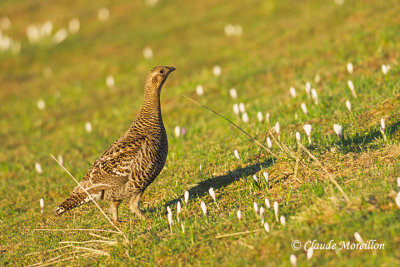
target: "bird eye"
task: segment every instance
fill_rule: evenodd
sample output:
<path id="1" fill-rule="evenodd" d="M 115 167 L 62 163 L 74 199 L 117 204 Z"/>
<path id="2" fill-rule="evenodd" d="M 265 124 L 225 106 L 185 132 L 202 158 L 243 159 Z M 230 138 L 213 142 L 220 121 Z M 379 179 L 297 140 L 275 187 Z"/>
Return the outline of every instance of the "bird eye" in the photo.
<path id="1" fill-rule="evenodd" d="M 160 72 L 160 74 L 164 74 L 164 70 L 160 70 L 159 74 Z"/>

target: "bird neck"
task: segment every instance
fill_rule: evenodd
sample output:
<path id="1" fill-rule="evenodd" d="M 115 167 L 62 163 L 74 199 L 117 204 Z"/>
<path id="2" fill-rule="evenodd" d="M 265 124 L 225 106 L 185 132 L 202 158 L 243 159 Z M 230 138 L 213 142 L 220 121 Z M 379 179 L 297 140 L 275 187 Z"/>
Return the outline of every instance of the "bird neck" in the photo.
<path id="1" fill-rule="evenodd" d="M 146 117 L 148 118 L 146 119 L 151 119 L 162 120 L 161 112 L 160 97 L 160 91 L 162 91 L 158 88 L 156 89 L 152 86 L 150 86 L 146 85 L 145 88 L 144 99 L 142 108 L 140 112 L 139 116 Z"/>

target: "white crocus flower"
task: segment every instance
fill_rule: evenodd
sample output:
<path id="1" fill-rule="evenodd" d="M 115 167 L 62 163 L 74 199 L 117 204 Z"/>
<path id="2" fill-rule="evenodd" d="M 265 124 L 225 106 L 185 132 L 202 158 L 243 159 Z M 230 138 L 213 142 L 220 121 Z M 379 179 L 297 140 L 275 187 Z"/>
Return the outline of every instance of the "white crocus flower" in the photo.
<path id="1" fill-rule="evenodd" d="M 86 122 L 85 124 L 85 128 L 86 132 L 91 133 L 92 131 L 92 126 L 91 122 Z"/>
<path id="2" fill-rule="evenodd" d="M 381 68 L 383 74 L 386 75 L 390 69 L 390 66 L 388 65 L 383 64 Z"/>
<path id="3" fill-rule="evenodd" d="M 268 172 L 263 172 L 263 175 L 267 184 L 269 183 L 269 176 Z"/>
<path id="4" fill-rule="evenodd" d="M 245 107 L 244 103 L 240 102 L 242 103 L 239 103 L 239 109 L 241 113 L 244 113 L 245 111 Z"/>
<path id="5" fill-rule="evenodd" d="M 224 29 L 225 35 L 230 36 L 234 35 L 235 29 L 233 25 L 231 24 L 226 24 L 224 27 Z"/>
<path id="6" fill-rule="evenodd" d="M 75 18 L 71 20 L 70 20 L 68 25 L 68 29 L 71 34 L 74 34 L 78 32 L 80 28 L 80 23 L 79 19 Z"/>
<path id="7" fill-rule="evenodd" d="M 299 132 L 297 131 L 295 135 L 297 142 L 300 143 L 301 141 L 301 136 Z"/>
<path id="8" fill-rule="evenodd" d="M 37 108 L 40 110 L 44 110 L 45 108 L 45 104 L 44 100 L 40 99 L 37 101 Z"/>
<path id="9" fill-rule="evenodd" d="M 181 212 L 181 203 L 179 200 L 177 203 L 177 211 L 178 219 Z"/>
<path id="10" fill-rule="evenodd" d="M 306 82 L 305 89 L 307 93 L 308 97 L 310 97 L 311 91 L 311 83 L 310 82 Z"/>
<path id="11" fill-rule="evenodd" d="M 272 147 L 272 142 L 270 138 L 268 136 L 267 139 L 267 145 L 270 150 Z"/>
<path id="12" fill-rule="evenodd" d="M 207 216 L 207 208 L 205 203 L 204 202 L 203 200 L 201 203 L 201 208 L 204 215 Z"/>
<path id="13" fill-rule="evenodd" d="M 268 111 L 265 116 L 266 117 L 266 121 L 269 125 L 270 121 L 270 114 Z"/>
<path id="14" fill-rule="evenodd" d="M 57 158 L 58 162 L 62 165 L 63 165 L 63 158 L 61 154 L 59 154 Z"/>
<path id="15" fill-rule="evenodd" d="M 344 0 L 335 0 L 335 5 L 336 3 L 339 7 L 340 6 L 344 4 Z"/>
<path id="16" fill-rule="evenodd" d="M 55 33 L 53 37 L 53 41 L 55 44 L 59 44 L 60 43 L 66 39 L 68 35 L 68 31 L 64 28 L 60 29 Z"/>
<path id="17" fill-rule="evenodd" d="M 307 250 L 307 260 L 311 260 L 312 256 L 313 256 L 313 252 L 314 250 L 312 246 Z"/>
<path id="18" fill-rule="evenodd" d="M 397 205 L 399 209 L 400 207 L 400 192 L 398 192 L 395 198 L 396 205 Z"/>
<path id="19" fill-rule="evenodd" d="M 380 130 L 383 136 L 385 142 L 387 139 L 385 132 L 386 128 L 385 127 L 385 119 L 383 118 L 381 118 L 381 126 Z"/>
<path id="20" fill-rule="evenodd" d="M 44 199 L 42 198 L 40 198 L 40 206 L 41 212 L 43 215 L 44 209 Z"/>
<path id="21" fill-rule="evenodd" d="M 280 126 L 279 122 L 277 122 L 274 127 L 275 131 L 279 138 L 280 134 Z"/>
<path id="22" fill-rule="evenodd" d="M 41 38 L 47 37 L 50 36 L 53 28 L 53 25 L 51 21 L 47 21 L 41 25 L 39 29 L 40 31 Z"/>
<path id="23" fill-rule="evenodd" d="M 172 224 L 173 222 L 172 213 L 168 213 L 167 215 L 168 223 L 170 227 L 170 231 L 172 232 Z"/>
<path id="24" fill-rule="evenodd" d="M 352 108 L 351 104 L 349 100 L 346 100 L 346 107 L 351 114 L 352 112 Z"/>
<path id="25" fill-rule="evenodd" d="M 270 209 L 270 203 L 269 199 L 265 198 L 265 202 L 266 208 Z"/>
<path id="26" fill-rule="evenodd" d="M 197 85 L 196 88 L 196 94 L 200 96 L 202 96 L 204 94 L 204 90 L 202 85 Z"/>
<path id="27" fill-rule="evenodd" d="M 232 99 L 236 99 L 237 97 L 237 92 L 235 88 L 231 88 L 229 91 L 230 95 Z"/>
<path id="28" fill-rule="evenodd" d="M 354 235 L 355 238 L 358 243 L 363 244 L 365 243 L 361 236 L 358 232 L 355 232 Z"/>
<path id="29" fill-rule="evenodd" d="M 174 133 L 177 138 L 181 137 L 180 136 L 181 131 L 180 126 L 176 126 L 174 129 Z"/>
<path id="30" fill-rule="evenodd" d="M 216 202 L 216 197 L 214 189 L 212 187 L 209 189 L 209 193 L 213 200 Z"/>
<path id="31" fill-rule="evenodd" d="M 292 98 L 295 98 L 296 96 L 296 91 L 294 87 L 291 87 L 289 91 Z"/>
<path id="32" fill-rule="evenodd" d="M 385 132 L 385 119 L 383 118 L 381 118 L 381 128 L 382 132 Z"/>
<path id="33" fill-rule="evenodd" d="M 262 207 L 261 206 L 259 210 L 260 216 L 260 218 L 263 218 L 263 213 L 264 215 L 265 209 Z"/>
<path id="34" fill-rule="evenodd" d="M 158 0 L 145 0 L 146 5 L 151 7 L 155 6 L 158 2 Z"/>
<path id="35" fill-rule="evenodd" d="M 301 108 L 305 115 L 308 116 L 309 115 L 307 107 L 305 103 L 301 103 Z"/>
<path id="36" fill-rule="evenodd" d="M 347 70 L 349 74 L 352 74 L 353 72 L 353 65 L 350 61 L 347 65 Z"/>
<path id="37" fill-rule="evenodd" d="M 254 179 L 256 183 L 258 183 L 258 179 L 256 175 L 253 175 L 253 179 Z"/>
<path id="38" fill-rule="evenodd" d="M 264 223 L 264 228 L 267 233 L 270 233 L 270 228 L 268 223 Z"/>
<path id="39" fill-rule="evenodd" d="M 253 202 L 253 205 L 256 216 L 257 215 L 259 210 L 258 205 L 256 202 Z"/>
<path id="40" fill-rule="evenodd" d="M 282 226 L 285 226 L 286 225 L 286 221 L 285 216 L 280 216 L 280 224 L 281 222 Z"/>
<path id="41" fill-rule="evenodd" d="M 189 193 L 190 192 L 186 191 L 184 193 L 184 201 L 187 206 L 189 198 Z"/>
<path id="42" fill-rule="evenodd" d="M 237 215 L 238 220 L 241 220 L 242 215 L 240 210 L 238 210 L 236 215 Z"/>
<path id="43" fill-rule="evenodd" d="M 145 59 L 149 60 L 149 59 L 153 58 L 154 55 L 153 52 L 152 48 L 148 47 L 146 47 L 142 50 L 144 51 L 142 52 Z"/>
<path id="44" fill-rule="evenodd" d="M 316 89 L 313 88 L 311 91 L 311 95 L 316 105 L 320 104 L 319 103 L 318 96 Z"/>
<path id="45" fill-rule="evenodd" d="M 239 109 L 239 105 L 235 103 L 233 106 L 233 108 L 234 114 L 239 115 L 240 111 Z"/>
<path id="46" fill-rule="evenodd" d="M 215 66 L 214 66 L 212 70 L 215 77 L 216 75 L 216 77 L 220 76 L 222 71 L 221 72 L 221 67 L 217 65 Z"/>
<path id="47" fill-rule="evenodd" d="M 26 30 L 26 33 L 29 41 L 31 44 L 35 44 L 39 42 L 40 40 L 40 35 L 39 30 L 37 26 L 33 24 L 29 24 Z"/>
<path id="48" fill-rule="evenodd" d="M 290 261 L 292 265 L 292 267 L 296 267 L 297 265 L 297 259 L 296 255 L 292 254 L 290 256 Z"/>
<path id="49" fill-rule="evenodd" d="M 113 76 L 112 75 L 108 75 L 106 78 L 106 84 L 108 88 L 113 88 L 115 85 L 115 81 Z"/>
<path id="50" fill-rule="evenodd" d="M 260 112 L 257 112 L 257 118 L 259 122 L 262 122 L 263 120 L 263 116 L 262 112 L 258 111 Z"/>
<path id="51" fill-rule="evenodd" d="M 238 151 L 235 149 L 234 152 L 234 156 L 239 160 L 240 160 L 240 156 Z"/>
<path id="52" fill-rule="evenodd" d="M 312 126 L 309 124 L 305 124 L 303 127 L 304 131 L 305 131 L 308 138 L 309 144 L 311 144 L 311 140 L 310 133 L 311 135 Z"/>
<path id="53" fill-rule="evenodd" d="M 41 166 L 37 161 L 35 164 L 35 170 L 38 172 L 36 173 L 42 174 L 43 172 Z"/>
<path id="54" fill-rule="evenodd" d="M 97 16 L 100 21 L 104 21 L 108 19 L 109 17 L 109 13 L 110 13 L 108 8 L 107 7 L 103 7 L 98 10 Z"/>
<path id="55" fill-rule="evenodd" d="M 242 115 L 242 120 L 246 123 L 250 122 L 249 121 L 249 118 L 247 113 L 245 111 Z"/>
<path id="56" fill-rule="evenodd" d="M 357 98 L 357 94 L 356 94 L 354 85 L 352 81 L 350 80 L 349 79 L 347 83 L 350 90 L 354 98 Z"/>
<path id="57" fill-rule="evenodd" d="M 335 133 L 336 133 L 336 135 L 340 137 L 342 140 L 343 136 L 343 128 L 342 126 L 338 124 L 334 124 L 333 128 Z"/>

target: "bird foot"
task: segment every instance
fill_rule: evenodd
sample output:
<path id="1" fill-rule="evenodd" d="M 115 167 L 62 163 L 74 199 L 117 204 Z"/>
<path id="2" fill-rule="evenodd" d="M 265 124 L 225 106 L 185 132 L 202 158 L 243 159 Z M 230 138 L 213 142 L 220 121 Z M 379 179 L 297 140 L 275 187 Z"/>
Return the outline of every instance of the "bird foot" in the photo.
<path id="1" fill-rule="evenodd" d="M 142 212 L 138 209 L 132 209 L 131 211 L 137 216 L 141 219 L 143 220 L 146 219 L 146 218 Z"/>

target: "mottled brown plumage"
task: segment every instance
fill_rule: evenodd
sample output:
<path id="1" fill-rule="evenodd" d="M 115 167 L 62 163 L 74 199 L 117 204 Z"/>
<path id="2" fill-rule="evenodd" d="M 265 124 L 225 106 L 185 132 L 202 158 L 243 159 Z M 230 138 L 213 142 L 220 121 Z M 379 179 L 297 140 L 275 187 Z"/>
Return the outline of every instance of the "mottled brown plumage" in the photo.
<path id="1" fill-rule="evenodd" d="M 176 69 L 172 67 L 155 67 L 148 75 L 145 83 L 144 100 L 141 110 L 136 120 L 126 132 L 107 149 L 101 157 L 97 159 L 84 176 L 79 185 L 75 187 L 70 197 L 60 204 L 56 210 L 56 214 L 60 215 L 68 210 L 86 203 L 91 200 L 82 188 L 89 192 L 94 200 L 104 199 L 111 202 L 110 206 L 113 222 L 118 222 L 118 207 L 123 199 L 130 198 L 130 210 L 143 219 L 144 217 L 139 208 L 139 201 L 145 189 L 151 184 L 161 171 L 164 166 L 166 160 L 168 149 L 168 144 L 166 132 L 163 123 L 160 104 L 160 94 L 162 86 L 170 73 Z"/>

